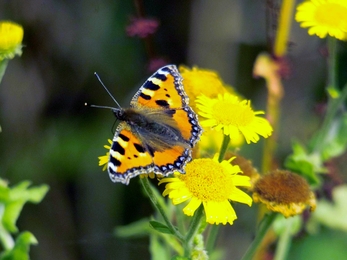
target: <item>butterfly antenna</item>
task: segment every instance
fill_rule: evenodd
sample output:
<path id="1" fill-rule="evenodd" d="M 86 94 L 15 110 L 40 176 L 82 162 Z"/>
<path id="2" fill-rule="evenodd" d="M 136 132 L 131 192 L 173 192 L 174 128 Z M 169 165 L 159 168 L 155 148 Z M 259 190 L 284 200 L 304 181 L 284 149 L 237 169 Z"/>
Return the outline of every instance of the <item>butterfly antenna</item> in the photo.
<path id="1" fill-rule="evenodd" d="M 106 106 L 102 106 L 96 105 L 85 103 L 85 106 L 93 107 L 98 108 L 102 108 L 114 110 L 117 108 Z"/>
<path id="2" fill-rule="evenodd" d="M 117 105 L 120 109 L 121 107 L 117 101 L 110 92 L 102 81 L 98 74 L 95 71 L 94 74 L 97 78 L 100 83 L 109 95 Z M 91 107 L 97 107 L 102 108 L 99 106 L 91 105 Z M 103 107 L 106 108 L 110 108 L 108 107 Z"/>

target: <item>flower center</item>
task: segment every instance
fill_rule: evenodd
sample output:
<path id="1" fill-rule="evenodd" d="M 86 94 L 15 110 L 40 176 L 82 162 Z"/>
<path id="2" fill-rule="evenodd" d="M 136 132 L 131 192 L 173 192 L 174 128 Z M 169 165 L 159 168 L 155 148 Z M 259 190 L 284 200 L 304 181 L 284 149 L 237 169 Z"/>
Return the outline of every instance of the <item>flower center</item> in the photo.
<path id="1" fill-rule="evenodd" d="M 347 25 L 347 8 L 335 3 L 326 3 L 326 4 L 318 6 L 315 13 L 315 18 L 320 24 L 341 29 L 346 29 Z"/>
<path id="2" fill-rule="evenodd" d="M 250 106 L 248 104 L 236 103 L 231 102 L 228 100 L 218 100 L 213 106 L 212 110 L 213 112 L 213 116 L 217 121 L 218 122 L 224 125 L 244 126 L 248 125 L 252 121 L 254 117 L 254 113 Z"/>
<path id="3" fill-rule="evenodd" d="M 181 180 L 185 182 L 186 186 L 193 196 L 204 202 L 205 201 L 210 201 L 221 202 L 227 200 L 234 187 L 235 187 L 232 180 L 232 175 L 226 171 L 219 163 L 214 161 L 211 159 L 194 159 L 191 163 L 187 164 L 186 169 L 186 175 L 180 175 Z"/>

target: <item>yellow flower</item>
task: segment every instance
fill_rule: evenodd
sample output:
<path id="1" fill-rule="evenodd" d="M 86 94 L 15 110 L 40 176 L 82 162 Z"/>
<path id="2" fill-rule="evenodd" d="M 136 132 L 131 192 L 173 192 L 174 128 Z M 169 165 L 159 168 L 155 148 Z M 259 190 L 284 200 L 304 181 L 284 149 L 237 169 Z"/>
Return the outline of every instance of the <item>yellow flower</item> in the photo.
<path id="1" fill-rule="evenodd" d="M 310 189 L 309 185 L 303 177 L 288 171 L 282 170 L 277 170 L 272 173 L 261 177 L 255 184 L 253 190 L 254 191 L 253 196 L 254 202 L 260 202 L 266 205 L 269 210 L 281 213 L 286 217 L 288 217 L 300 214 L 309 206 L 312 212 L 316 207 L 316 201 L 314 193 Z"/>
<path id="2" fill-rule="evenodd" d="M 214 153 L 214 152 L 219 150 L 223 140 L 224 135 L 219 132 L 213 130 L 213 129 L 205 127 L 200 139 L 198 146 L 199 148 L 200 154 L 205 155 L 209 155 Z M 239 135 L 231 139 L 228 148 L 233 149 L 237 147 L 241 147 L 244 144 L 245 140 L 241 134 L 240 132 Z"/>
<path id="3" fill-rule="evenodd" d="M 186 165 L 186 174 L 181 174 L 175 173 L 174 177 L 170 178 L 163 178 L 158 184 L 167 183 L 162 196 L 168 195 L 174 205 L 189 201 L 182 211 L 188 216 L 192 216 L 202 203 L 204 208 L 206 217 L 206 222 L 212 224 L 221 224 L 225 225 L 227 223 L 232 224 L 237 217 L 235 212 L 229 201 L 234 201 L 246 204 L 251 206 L 252 202 L 252 198 L 236 186 L 242 186 L 246 187 L 250 186 L 249 177 L 237 175 L 242 172 L 239 167 L 235 166 L 229 162 L 233 159 L 226 161 L 218 162 L 218 154 L 216 154 L 213 159 L 208 158 L 196 159 Z"/>
<path id="4" fill-rule="evenodd" d="M 229 86 L 225 86 L 222 80 L 216 72 L 211 70 L 203 69 L 199 69 L 198 67 L 194 67 L 191 69 L 185 66 L 180 65 L 179 70 L 183 78 L 183 82 L 184 88 L 190 98 L 190 105 L 196 112 L 196 107 L 195 100 L 198 95 L 204 94 L 205 96 L 213 98 L 218 96 L 218 94 L 225 93 L 227 92 L 227 88 L 231 90 L 233 89 Z"/>
<path id="5" fill-rule="evenodd" d="M 21 43 L 23 39 L 23 35 L 24 33 L 22 26 L 19 25 L 15 23 L 8 21 L 1 21 L 0 24 L 0 61 L 6 59 L 11 59 L 16 55 L 21 55 L 22 51 L 22 45 Z"/>
<path id="6" fill-rule="evenodd" d="M 273 129 L 267 120 L 256 115 L 265 113 L 262 111 L 253 111 L 250 105 L 250 101 L 248 100 L 239 101 L 237 96 L 226 93 L 223 95 L 218 95 L 218 98 L 212 99 L 205 96 L 199 96 L 196 101 L 197 103 L 197 108 L 201 111 L 197 113 L 207 119 L 199 121 L 203 127 L 213 127 L 217 130 L 223 129 L 224 135 L 229 135 L 232 139 L 241 132 L 245 138 L 247 143 L 259 141 L 259 135 L 260 135 L 266 138 L 272 134 Z"/>
<path id="7" fill-rule="evenodd" d="M 106 149 L 107 149 L 107 153 L 105 155 L 101 156 L 98 157 L 99 161 L 99 166 L 103 166 L 103 169 L 101 170 L 105 171 L 107 167 L 107 165 L 109 161 L 109 152 L 111 148 L 111 146 L 110 145 L 112 145 L 112 140 L 108 139 L 108 143 L 111 144 L 109 145 L 104 145 L 105 150 Z"/>
<path id="8" fill-rule="evenodd" d="M 301 27 L 306 28 L 310 27 L 308 31 L 309 35 L 316 35 L 320 37 L 320 38 L 324 38 L 328 35 L 336 38 L 342 40 L 347 40 L 347 0 L 310 0 L 312 1 L 307 1 L 301 4 L 297 7 L 297 12 L 295 18 L 297 22 L 301 22 Z"/>
<path id="9" fill-rule="evenodd" d="M 254 185 L 258 180 L 260 177 L 260 173 L 259 175 L 258 171 L 253 165 L 251 161 L 240 155 L 235 153 L 228 153 L 226 154 L 227 158 L 234 157 L 233 163 L 239 166 L 244 175 L 250 177 L 250 182 L 251 186 L 247 189 L 253 189 Z"/>

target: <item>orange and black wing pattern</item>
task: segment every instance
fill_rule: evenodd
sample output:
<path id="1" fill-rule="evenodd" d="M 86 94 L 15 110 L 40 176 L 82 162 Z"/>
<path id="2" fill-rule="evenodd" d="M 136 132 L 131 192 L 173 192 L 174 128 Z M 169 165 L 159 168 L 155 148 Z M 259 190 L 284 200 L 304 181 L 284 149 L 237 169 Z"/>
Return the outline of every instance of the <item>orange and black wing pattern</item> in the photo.
<path id="1" fill-rule="evenodd" d="M 184 173 L 184 167 L 187 162 L 191 160 L 191 150 L 198 140 L 202 132 L 195 113 L 189 105 L 189 100 L 184 90 L 182 82 L 182 78 L 175 65 L 169 65 L 160 69 L 151 76 L 140 88 L 131 101 L 130 106 L 144 122 L 148 122 L 146 120 L 156 121 L 157 126 L 169 131 L 173 130 L 180 137 L 180 141 L 174 142 L 168 139 L 168 144 L 165 144 L 165 136 L 161 137 L 156 133 L 147 132 L 135 127 L 134 124 L 125 121 L 120 123 L 115 134 L 110 152 L 110 160 L 108 166 L 110 176 L 113 181 L 128 184 L 131 178 L 143 173 L 148 173 L 152 172 L 166 176 L 176 171 Z"/>

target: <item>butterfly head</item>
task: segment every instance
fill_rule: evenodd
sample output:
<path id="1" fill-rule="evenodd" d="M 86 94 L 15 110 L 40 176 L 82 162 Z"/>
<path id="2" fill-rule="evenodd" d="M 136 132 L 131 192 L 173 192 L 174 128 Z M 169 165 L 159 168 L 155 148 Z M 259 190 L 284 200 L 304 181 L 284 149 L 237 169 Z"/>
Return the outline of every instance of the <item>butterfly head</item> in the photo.
<path id="1" fill-rule="evenodd" d="M 112 111 L 116 118 L 121 121 L 126 121 L 127 117 L 124 109 L 120 108 L 113 108 Z"/>

